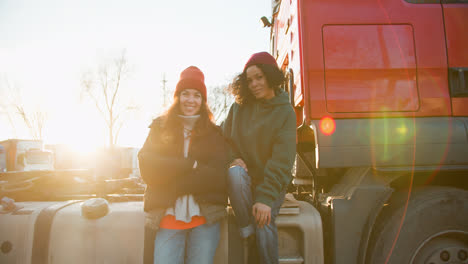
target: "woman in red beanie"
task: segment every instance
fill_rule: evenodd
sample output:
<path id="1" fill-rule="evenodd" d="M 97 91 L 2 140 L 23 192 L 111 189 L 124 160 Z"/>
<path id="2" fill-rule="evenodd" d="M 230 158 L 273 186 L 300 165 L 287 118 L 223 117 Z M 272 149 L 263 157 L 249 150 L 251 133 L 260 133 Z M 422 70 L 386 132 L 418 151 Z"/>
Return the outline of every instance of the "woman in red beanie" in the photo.
<path id="1" fill-rule="evenodd" d="M 212 263 L 220 237 L 220 220 L 224 217 L 227 198 L 226 174 L 228 162 L 225 142 L 220 130 L 212 121 L 212 114 L 207 104 L 207 94 L 203 74 L 197 67 L 191 66 L 182 72 L 174 94 L 174 102 L 166 113 L 153 121 L 150 127 L 150 131 L 145 143 L 138 155 L 141 175 L 147 186 L 145 193 L 144 209 L 147 213 L 145 225 L 146 231 L 151 230 L 157 234 L 154 243 L 154 263 Z M 152 241 L 148 241 L 149 233 L 145 232 L 145 249 Z M 145 256 L 145 263 L 149 262 Z"/>
<path id="2" fill-rule="evenodd" d="M 236 77 L 230 87 L 231 93 L 235 96 L 236 102 L 231 106 L 228 116 L 223 124 L 223 132 L 225 136 L 231 143 L 230 167 L 228 175 L 228 188 L 229 198 L 240 228 L 240 235 L 244 238 L 249 250 L 249 263 L 278 263 L 278 238 L 275 220 L 285 196 L 287 186 L 292 180 L 291 170 L 294 162 L 296 146 L 296 118 L 287 93 L 279 87 L 284 81 L 284 75 L 278 67 L 274 58 L 268 52 L 261 52 L 252 55 L 246 64 L 242 73 Z M 250 250 L 256 246 L 257 250 Z"/>

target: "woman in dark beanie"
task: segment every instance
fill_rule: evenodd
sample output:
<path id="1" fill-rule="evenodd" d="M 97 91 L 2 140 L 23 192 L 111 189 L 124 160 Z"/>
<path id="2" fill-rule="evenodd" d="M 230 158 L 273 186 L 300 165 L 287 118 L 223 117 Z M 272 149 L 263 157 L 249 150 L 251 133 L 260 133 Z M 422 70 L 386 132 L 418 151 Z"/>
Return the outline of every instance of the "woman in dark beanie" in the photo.
<path id="1" fill-rule="evenodd" d="M 226 149 L 220 129 L 212 121 L 212 114 L 207 104 L 207 95 L 203 74 L 197 67 L 191 66 L 182 72 L 174 94 L 174 102 L 167 112 L 153 121 L 150 127 L 150 131 L 145 143 L 138 155 L 141 175 L 147 186 L 145 193 L 144 209 L 147 213 L 145 225 L 146 229 L 157 231 L 154 243 L 154 263 L 212 263 L 219 240 L 220 234 L 220 220 L 224 217 L 227 198 L 226 175 L 228 162 Z"/>
<path id="2" fill-rule="evenodd" d="M 231 143 L 230 167 L 228 175 L 228 184 L 229 198 L 237 219 L 240 229 L 240 234 L 248 244 L 247 248 L 258 248 L 249 252 L 249 263 L 278 263 L 278 240 L 275 220 L 286 193 L 286 189 L 292 178 L 291 171 L 294 160 L 296 148 L 296 123 L 295 114 L 289 101 L 287 93 L 280 89 L 280 85 L 284 82 L 284 77 L 274 58 L 268 52 L 261 52 L 252 55 L 246 64 L 242 73 L 236 77 L 230 87 L 231 92 L 235 97 L 236 101 L 231 107 L 223 126 L 223 134 Z"/>

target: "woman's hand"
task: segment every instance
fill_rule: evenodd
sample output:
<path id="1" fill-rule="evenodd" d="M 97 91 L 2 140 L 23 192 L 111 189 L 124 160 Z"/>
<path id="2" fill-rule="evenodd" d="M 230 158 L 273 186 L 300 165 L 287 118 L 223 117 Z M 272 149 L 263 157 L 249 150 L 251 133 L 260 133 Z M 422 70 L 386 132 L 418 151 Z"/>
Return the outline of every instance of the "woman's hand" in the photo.
<path id="1" fill-rule="evenodd" d="M 254 217 L 259 228 L 263 228 L 264 224 L 269 225 L 271 220 L 271 207 L 262 203 L 258 202 L 253 205 L 252 209 L 252 213 Z"/>
<path id="2" fill-rule="evenodd" d="M 247 167 L 245 163 L 242 159 L 238 158 L 236 159 L 235 160 L 231 162 L 230 167 L 239 166 L 243 168 L 246 172 L 248 171 Z"/>

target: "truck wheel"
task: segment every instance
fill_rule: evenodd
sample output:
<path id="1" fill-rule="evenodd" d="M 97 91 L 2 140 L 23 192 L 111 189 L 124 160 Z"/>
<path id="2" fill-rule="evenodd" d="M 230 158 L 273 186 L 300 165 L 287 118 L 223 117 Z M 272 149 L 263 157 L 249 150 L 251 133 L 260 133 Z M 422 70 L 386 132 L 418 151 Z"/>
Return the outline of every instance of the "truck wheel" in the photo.
<path id="1" fill-rule="evenodd" d="M 385 208 L 373 232 L 368 253 L 367 263 L 385 263 L 398 264 L 402 263 L 423 264 L 456 263 L 468 263 L 468 191 L 447 187 L 425 187 L 413 192 L 405 212 L 407 193 L 402 193 L 392 199 L 390 207 Z"/>

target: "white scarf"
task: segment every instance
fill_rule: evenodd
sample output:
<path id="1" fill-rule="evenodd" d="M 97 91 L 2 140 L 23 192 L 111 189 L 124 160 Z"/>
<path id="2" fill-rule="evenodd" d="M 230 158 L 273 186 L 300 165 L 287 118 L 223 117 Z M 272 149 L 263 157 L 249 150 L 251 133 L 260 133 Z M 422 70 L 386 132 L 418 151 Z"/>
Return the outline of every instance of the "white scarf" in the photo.
<path id="1" fill-rule="evenodd" d="M 191 222 L 191 218 L 194 216 L 201 216 L 200 209 L 193 196 L 194 195 L 183 195 L 185 196 L 178 197 L 175 203 L 175 206 L 167 209 L 166 211 L 166 215 L 174 215 L 177 220 L 182 221 L 187 223 Z M 187 158 L 190 143 L 191 133 L 194 126 L 200 115 L 188 116 L 178 115 L 182 120 L 184 127 L 184 157 Z"/>

